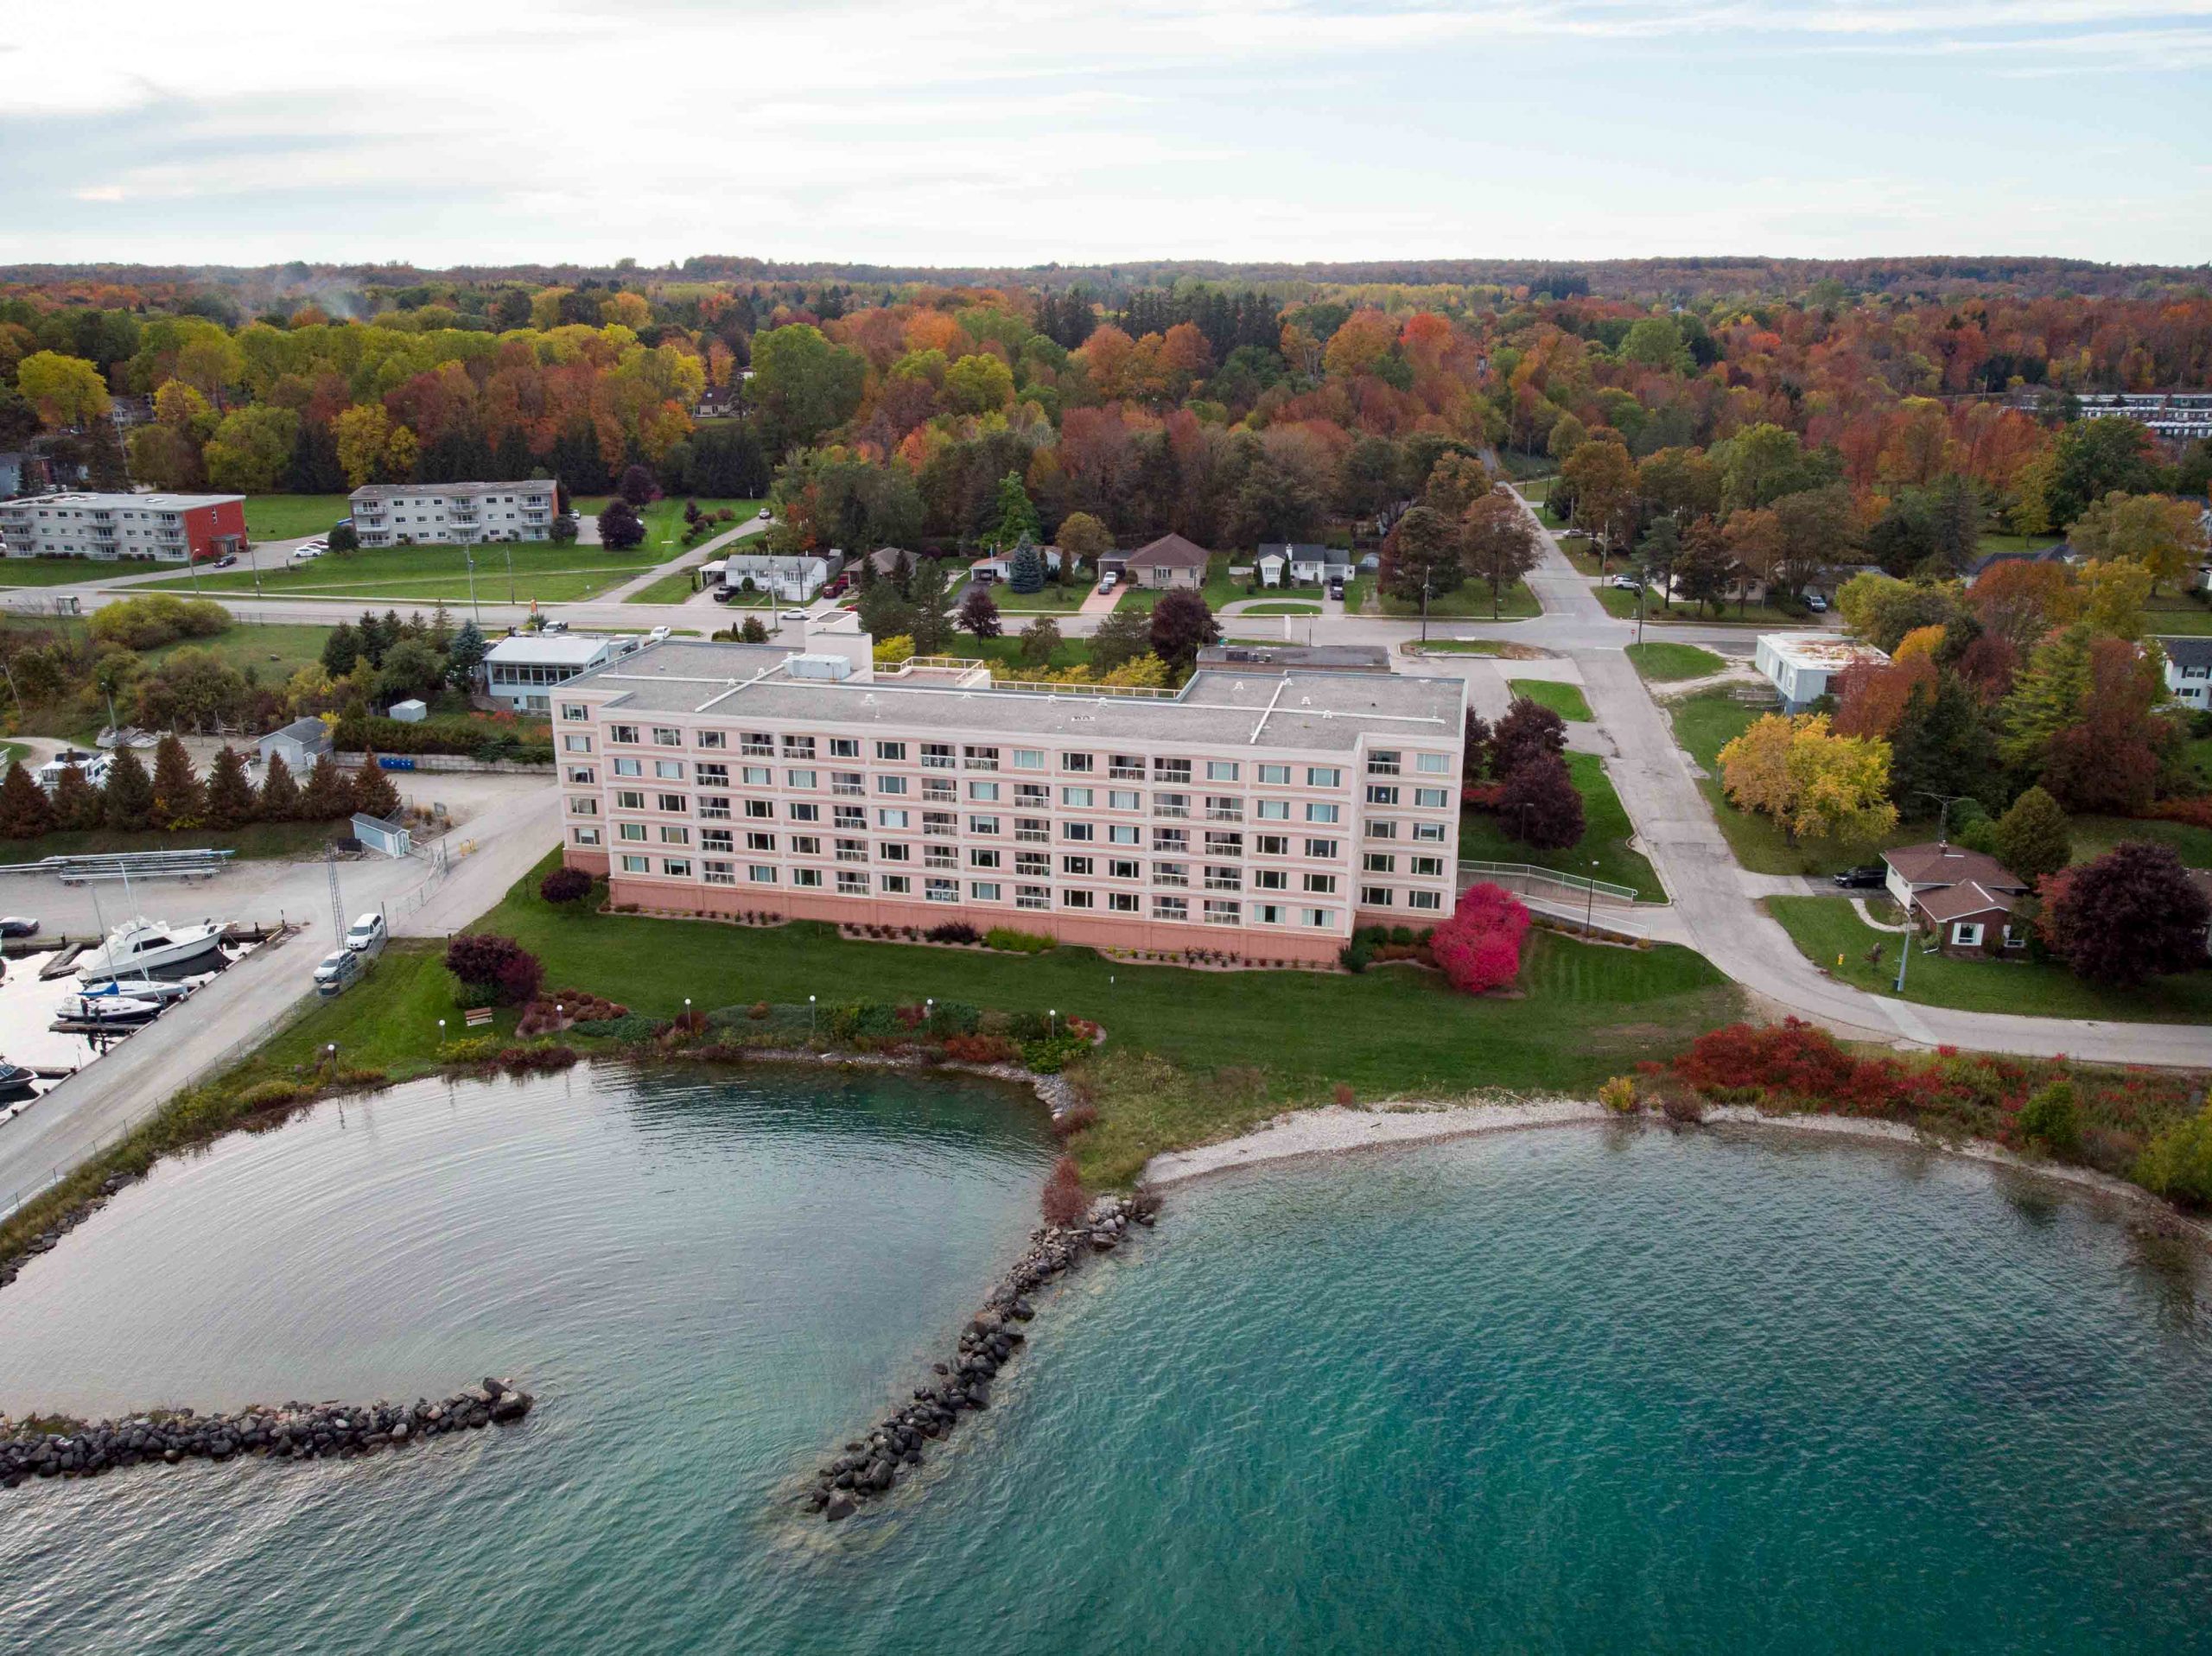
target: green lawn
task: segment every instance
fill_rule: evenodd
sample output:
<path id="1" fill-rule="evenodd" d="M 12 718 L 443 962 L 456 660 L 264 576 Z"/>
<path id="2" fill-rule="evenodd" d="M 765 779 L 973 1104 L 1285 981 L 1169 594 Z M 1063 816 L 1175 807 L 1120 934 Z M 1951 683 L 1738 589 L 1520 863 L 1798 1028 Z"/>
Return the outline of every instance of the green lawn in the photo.
<path id="1" fill-rule="evenodd" d="M 105 829 L 51 834 L 33 839 L 0 841 L 0 862 L 29 862 L 56 855 L 79 855 L 109 852 L 230 848 L 244 859 L 286 858 L 319 852 L 326 843 L 351 831 L 343 822 L 327 823 L 254 823 L 237 829 L 119 832 Z"/>
<path id="2" fill-rule="evenodd" d="M 81 556 L 40 556 L 19 558 L 0 558 L 0 587 L 36 587 L 116 580 L 120 575 L 144 574 L 162 566 L 146 559 L 97 560 Z"/>
<path id="3" fill-rule="evenodd" d="M 352 514 L 348 494 L 270 494 L 249 496 L 245 502 L 244 512 L 249 539 L 252 542 L 294 540 L 327 533 L 338 522 Z"/>
<path id="4" fill-rule="evenodd" d="M 647 533 L 637 550 L 639 554 L 652 554 L 655 562 L 662 561 L 684 549 L 683 498 L 665 498 L 652 502 L 639 511 Z M 735 514 L 730 523 L 715 525 L 696 545 L 754 520 L 764 502 L 758 500 L 700 498 L 696 502 L 703 513 L 728 507 Z M 582 518 L 595 518 L 613 498 L 611 495 L 572 499 L 573 505 Z"/>
<path id="5" fill-rule="evenodd" d="M 1816 626 L 1821 618 L 1802 612 L 1791 613 L 1766 604 L 1753 603 L 1739 607 L 1732 602 L 1724 605 L 1719 613 L 1714 614 L 1696 605 L 1663 603 L 1655 593 L 1644 595 L 1644 620 L 1661 625 L 1675 622 L 1802 629 Z M 1599 587 L 1598 597 L 1609 613 L 1617 618 L 1633 620 L 1637 616 L 1637 593 L 1612 587 Z"/>
<path id="6" fill-rule="evenodd" d="M 1725 670 L 1728 663 L 1719 655 L 1700 647 L 1669 642 L 1649 642 L 1628 646 L 1624 653 L 1645 681 L 1662 682 L 1684 681 L 1711 676 Z"/>
<path id="7" fill-rule="evenodd" d="M 699 590 L 696 581 L 697 564 L 693 564 L 664 575 L 639 591 L 630 595 L 623 601 L 633 604 L 674 605 L 684 603 Z M 761 603 L 767 601 L 762 595 L 750 595 L 750 602 Z M 733 598 L 730 601 L 733 606 L 747 600 L 743 598 Z"/>
<path id="8" fill-rule="evenodd" d="M 142 652 L 148 663 L 157 663 L 180 649 L 194 648 L 205 650 L 241 672 L 251 667 L 262 685 L 278 686 L 304 665 L 319 661 L 332 627 L 302 624 L 235 624 L 225 632 L 208 638 L 181 640 Z"/>
<path id="9" fill-rule="evenodd" d="M 365 549 L 346 555 L 331 554 L 297 568 L 264 564 L 257 574 L 249 564 L 147 584 L 148 589 L 271 596 L 358 598 L 381 605 L 468 601 L 471 591 L 466 553 L 457 546 L 413 545 Z M 491 544 L 474 549 L 474 598 L 486 602 L 575 600 L 596 595 L 664 562 L 665 554 L 643 548 L 620 553 L 605 548 L 526 542 Z"/>
<path id="10" fill-rule="evenodd" d="M 1983 555 L 2001 552 L 2022 553 L 2042 550 L 2060 543 L 2063 537 L 2054 535 L 2025 536 L 1985 530 L 1979 536 L 1977 550 Z"/>
<path id="11" fill-rule="evenodd" d="M 1508 681 L 1509 688 L 1517 696 L 1524 696 L 1558 713 L 1563 720 L 1577 722 L 1591 722 L 1593 716 L 1580 687 L 1574 684 L 1547 680 L 1514 678 Z"/>
<path id="12" fill-rule="evenodd" d="M 1202 594 L 1210 608 L 1218 612 L 1224 605 L 1258 594 L 1246 591 L 1246 581 L 1231 580 L 1228 574 L 1230 560 L 1226 555 L 1217 555 L 1211 560 Z M 1161 593 L 1160 590 L 1132 586 L 1123 591 L 1116 606 L 1117 610 L 1140 611 L 1148 614 Z"/>
<path id="13" fill-rule="evenodd" d="M 2153 635 L 2201 636 L 2212 633 L 2212 608 L 2185 593 L 2163 591 L 2145 603 L 2146 630 Z"/>
<path id="14" fill-rule="evenodd" d="M 2212 832 L 2186 824 L 2159 820 L 2085 815 L 2069 819 L 2073 857 L 2076 862 L 2092 860 L 2125 841 L 2147 841 L 2171 846 L 2187 866 L 2212 868 Z"/>
<path id="15" fill-rule="evenodd" d="M 1063 615 L 1077 612 L 1095 588 L 1095 583 L 1076 581 L 1060 587 L 1049 582 L 1035 593 L 1015 594 L 1006 582 L 994 583 L 990 590 L 1001 613 L 1010 616 L 1032 616 L 1040 613 Z"/>
<path id="16" fill-rule="evenodd" d="M 1575 846 L 1556 852 L 1540 852 L 1506 837 L 1501 817 L 1496 814 L 1472 810 L 1462 812 L 1459 856 L 1465 860 L 1524 863 L 1634 888 L 1641 900 L 1665 901 L 1666 893 L 1647 860 L 1630 846 L 1632 825 L 1597 755 L 1569 752 L 1565 757 L 1572 777 L 1584 800 L 1586 827 L 1583 839 Z"/>
<path id="17" fill-rule="evenodd" d="M 1454 592 L 1440 596 L 1432 595 L 1427 610 L 1430 618 L 1493 619 L 1491 591 L 1486 582 L 1470 581 Z M 1516 581 L 1500 593 L 1497 618 L 1500 619 L 1526 619 L 1541 614 L 1541 606 L 1525 581 Z M 1385 593 L 1380 597 L 1382 613 L 1393 617 L 1418 618 L 1423 611 L 1420 600 L 1400 600 Z"/>
<path id="18" fill-rule="evenodd" d="M 1322 613 L 1322 607 L 1319 604 L 1292 601 L 1280 602 L 1253 602 L 1239 612 L 1239 619 L 1271 616 L 1309 616 Z"/>
<path id="19" fill-rule="evenodd" d="M 1669 707 L 1677 741 L 1707 774 L 1697 784 L 1712 805 L 1719 825 L 1740 865 L 1752 872 L 1778 874 L 1827 874 L 1868 861 L 1881 849 L 1932 838 L 1931 824 L 1925 821 L 1905 822 L 1879 841 L 1860 843 L 1824 841 L 1793 842 L 1770 818 L 1739 810 L 1727 801 L 1719 781 L 1719 751 L 1760 715 L 1760 710 L 1735 700 L 1726 688 L 1714 688 L 1686 697 Z"/>
<path id="20" fill-rule="evenodd" d="M 1556 536 L 1556 544 L 1580 574 L 1592 578 L 1620 572 L 1625 568 L 1619 557 L 1609 558 L 1605 568 L 1601 568 L 1591 536 L 1578 532 L 1569 532 Z"/>
<path id="21" fill-rule="evenodd" d="M 1551 475 L 1530 479 L 1516 485 L 1524 498 L 1533 504 L 1540 504 L 1546 500 L 1556 479 Z"/>
<path id="22" fill-rule="evenodd" d="M 1904 1000 L 1964 1010 L 2063 1018 L 2183 1023 L 2212 1021 L 2212 968 L 2152 980 L 2126 992 L 2086 985 L 2057 962 L 1996 959 L 1956 959 L 1916 947 L 1906 973 Z M 1766 904 L 1808 958 L 1842 981 L 1873 993 L 1893 996 L 1902 935 L 1875 930 L 1862 923 L 1848 901 L 1841 897 L 1770 898 Z M 1868 949 L 1881 945 L 1879 962 L 1869 962 Z"/>

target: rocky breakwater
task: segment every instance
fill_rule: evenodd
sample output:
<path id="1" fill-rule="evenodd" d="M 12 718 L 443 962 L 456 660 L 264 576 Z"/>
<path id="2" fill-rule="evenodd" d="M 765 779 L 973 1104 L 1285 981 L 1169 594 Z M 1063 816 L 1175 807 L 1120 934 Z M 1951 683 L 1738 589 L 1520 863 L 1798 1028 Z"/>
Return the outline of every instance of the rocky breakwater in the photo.
<path id="1" fill-rule="evenodd" d="M 890 1493 L 900 1475 L 923 1463 L 925 1445 L 949 1436 L 963 1413 L 988 1407 L 991 1383 L 1027 1341 L 1021 1325 L 1036 1316 L 1033 1297 L 1094 1254 L 1111 1253 L 1125 1240 L 1132 1223 L 1150 1226 L 1157 1215 L 1157 1200 L 1141 1195 L 1135 1198 L 1101 1196 L 1075 1226 L 1039 1228 L 1020 1259 L 991 1291 L 982 1310 L 963 1327 L 953 1360 L 932 1364 L 937 1380 L 914 1388 L 912 1401 L 892 1411 L 864 1439 L 846 1443 L 844 1454 L 820 1468 L 814 1488 L 799 1499 L 804 1509 L 833 1522 L 851 1517 L 861 1504 Z"/>
<path id="2" fill-rule="evenodd" d="M 200 1414 L 189 1409 L 151 1412 L 122 1419 L 86 1422 L 42 1417 L 15 1422 L 0 1416 L 0 1487 L 12 1488 L 31 1479 L 90 1476 L 124 1467 L 199 1459 L 222 1462 L 241 1456 L 295 1461 L 359 1456 L 426 1441 L 439 1435 L 519 1421 L 531 1412 L 535 1399 L 507 1381 L 488 1378 L 438 1403 L 346 1405 L 333 1403 L 254 1405 L 231 1414 Z"/>

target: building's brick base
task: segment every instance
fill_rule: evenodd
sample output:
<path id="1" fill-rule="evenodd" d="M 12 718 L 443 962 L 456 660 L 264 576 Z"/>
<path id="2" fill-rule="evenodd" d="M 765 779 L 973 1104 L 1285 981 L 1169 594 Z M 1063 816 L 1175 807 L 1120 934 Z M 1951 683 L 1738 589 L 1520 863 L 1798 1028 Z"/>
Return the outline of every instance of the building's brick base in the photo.
<path id="1" fill-rule="evenodd" d="M 662 912 L 714 916 L 766 910 L 792 917 L 845 924 L 928 928 L 961 921 L 982 932 L 997 926 L 1045 935 L 1071 944 L 1158 952 L 1216 951 L 1254 960 L 1333 962 L 1345 940 L 1332 933 L 1306 934 L 1197 923 L 1156 923 L 1052 911 L 875 900 L 799 891 L 783 887 L 729 886 L 617 877 L 610 879 L 610 903 Z M 570 865 L 604 874 L 607 858 L 571 848 Z"/>

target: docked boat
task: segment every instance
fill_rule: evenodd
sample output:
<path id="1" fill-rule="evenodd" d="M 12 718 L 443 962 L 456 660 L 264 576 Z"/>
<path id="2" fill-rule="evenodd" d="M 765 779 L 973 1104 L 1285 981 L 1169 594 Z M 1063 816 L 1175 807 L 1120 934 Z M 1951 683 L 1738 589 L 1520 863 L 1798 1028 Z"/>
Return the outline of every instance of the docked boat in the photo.
<path id="1" fill-rule="evenodd" d="M 208 980 L 206 975 L 175 980 L 142 977 L 121 979 L 87 977 L 79 980 L 85 997 L 118 996 L 165 1005 L 185 998 Z"/>
<path id="2" fill-rule="evenodd" d="M 35 1072 L 27 1068 L 0 1059 L 0 1100 L 17 1100 L 32 1095 L 36 1077 Z"/>
<path id="3" fill-rule="evenodd" d="M 80 978 L 94 980 L 126 979 L 165 973 L 217 954 L 225 928 L 213 920 L 176 927 L 152 921 L 141 916 L 117 928 L 101 948 L 83 955 L 78 963 Z"/>
<path id="4" fill-rule="evenodd" d="M 56 1018 L 67 1021 L 134 1025 L 149 1020 L 162 1010 L 161 1002 L 130 998 L 118 993 L 83 993 L 64 996 L 56 1009 Z"/>

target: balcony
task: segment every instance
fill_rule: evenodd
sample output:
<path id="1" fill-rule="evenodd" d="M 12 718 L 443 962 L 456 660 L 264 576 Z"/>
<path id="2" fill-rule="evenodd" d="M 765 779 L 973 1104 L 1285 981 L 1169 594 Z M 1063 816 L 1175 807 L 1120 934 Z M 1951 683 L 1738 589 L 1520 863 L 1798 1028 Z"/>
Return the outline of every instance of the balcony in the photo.
<path id="1" fill-rule="evenodd" d="M 857 783 L 833 783 L 831 789 L 833 795 L 855 797 L 863 796 L 865 792 L 863 785 Z"/>
<path id="2" fill-rule="evenodd" d="M 1016 831 L 1014 837 L 1018 842 L 1034 843 L 1048 843 L 1051 836 L 1048 831 L 1038 829 L 1020 829 Z"/>
<path id="3" fill-rule="evenodd" d="M 1206 891 L 1242 892 L 1241 877 L 1230 877 L 1208 876 L 1204 882 L 1204 887 Z"/>
<path id="4" fill-rule="evenodd" d="M 1188 819 L 1191 815 L 1191 809 L 1186 805 L 1176 805 L 1156 803 L 1153 814 L 1158 817 Z"/>
<path id="5" fill-rule="evenodd" d="M 1189 888 L 1191 882 L 1188 874 L 1155 872 L 1153 883 L 1158 886 L 1175 888 Z"/>
<path id="6" fill-rule="evenodd" d="M 950 839 L 957 837 L 957 830 L 956 825 L 926 824 L 923 829 L 925 836 L 931 838 Z"/>
<path id="7" fill-rule="evenodd" d="M 1241 808 L 1209 807 L 1205 813 L 1206 821 L 1242 822 L 1244 817 Z"/>
<path id="8" fill-rule="evenodd" d="M 748 740 L 741 743 L 741 755 L 750 757 L 774 758 L 776 751 L 773 743 Z"/>
<path id="9" fill-rule="evenodd" d="M 934 754 L 924 753 L 920 758 L 920 765 L 926 770 L 950 770 L 955 768 L 956 761 L 950 754 Z"/>
<path id="10" fill-rule="evenodd" d="M 1142 782 L 1147 774 L 1142 766 L 1123 766 L 1115 765 L 1109 767 L 1108 774 L 1109 780 L 1117 780 Z"/>
<path id="11" fill-rule="evenodd" d="M 732 814 L 728 808 L 702 807 L 698 814 L 702 820 L 715 821 L 727 821 L 731 819 Z"/>
<path id="12" fill-rule="evenodd" d="M 926 852 L 924 860 L 924 866 L 928 869 L 949 872 L 957 870 L 958 864 L 957 853 L 932 849 Z"/>
<path id="13" fill-rule="evenodd" d="M 866 848 L 855 849 L 840 848 L 836 854 L 836 860 L 842 863 L 856 864 L 865 864 L 868 859 Z"/>
<path id="14" fill-rule="evenodd" d="M 1399 776 L 1402 772 L 1401 764 L 1394 761 L 1370 760 L 1367 766 L 1367 774 L 1373 776 Z"/>

